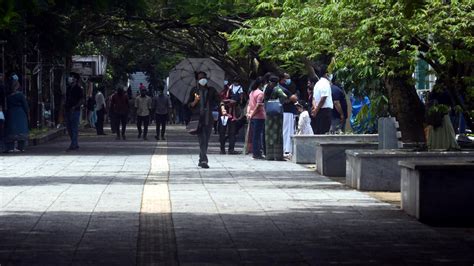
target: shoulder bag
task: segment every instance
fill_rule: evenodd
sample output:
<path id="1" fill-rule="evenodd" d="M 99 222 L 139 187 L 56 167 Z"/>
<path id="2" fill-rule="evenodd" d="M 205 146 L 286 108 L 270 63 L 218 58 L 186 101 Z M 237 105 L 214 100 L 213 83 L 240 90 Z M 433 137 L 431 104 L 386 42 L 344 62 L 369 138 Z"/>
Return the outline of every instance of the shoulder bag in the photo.
<path id="1" fill-rule="evenodd" d="M 283 106 L 279 99 L 280 98 L 272 99 L 272 98 L 276 96 L 276 90 L 275 87 L 269 100 L 265 102 L 265 109 L 266 115 L 274 116 L 283 114 Z"/>

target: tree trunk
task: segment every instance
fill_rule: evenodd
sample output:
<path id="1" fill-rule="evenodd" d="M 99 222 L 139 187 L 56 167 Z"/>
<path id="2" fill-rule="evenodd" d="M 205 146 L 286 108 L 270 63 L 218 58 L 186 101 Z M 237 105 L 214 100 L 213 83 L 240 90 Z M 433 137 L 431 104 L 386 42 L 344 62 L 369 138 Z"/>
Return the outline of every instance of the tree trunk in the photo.
<path id="1" fill-rule="evenodd" d="M 462 108 L 464 117 L 468 128 L 473 128 L 474 125 L 469 113 L 469 108 L 466 99 L 468 99 L 468 86 L 465 81 L 468 80 L 463 77 L 472 76 L 473 72 L 469 69 L 472 69 L 469 64 L 463 64 L 455 62 L 446 67 L 446 74 L 439 75 L 438 79 L 436 81 L 436 85 L 440 86 L 444 91 L 447 91 L 450 96 L 451 100 L 452 106 L 459 106 Z"/>
<path id="2" fill-rule="evenodd" d="M 404 75 L 402 76 L 386 77 L 384 81 L 389 95 L 389 101 L 391 112 L 396 118 L 399 123 L 399 128 L 402 134 L 402 140 L 405 142 L 425 142 L 424 135 L 424 129 L 423 125 L 424 119 L 424 107 L 417 94 L 414 85 L 410 84 L 410 76 Z"/>
<path id="3" fill-rule="evenodd" d="M 317 76 L 315 70 L 311 61 L 306 57 L 303 60 L 304 63 L 307 70 L 308 76 L 308 77 L 313 78 L 320 78 L 318 77 Z"/>

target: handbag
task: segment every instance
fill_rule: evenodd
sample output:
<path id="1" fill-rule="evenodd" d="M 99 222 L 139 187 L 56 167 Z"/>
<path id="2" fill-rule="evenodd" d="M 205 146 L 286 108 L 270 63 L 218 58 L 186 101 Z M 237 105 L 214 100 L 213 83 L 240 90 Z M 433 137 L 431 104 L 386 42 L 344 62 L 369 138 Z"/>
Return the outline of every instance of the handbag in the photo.
<path id="1" fill-rule="evenodd" d="M 200 131 L 200 125 L 199 120 L 191 120 L 186 127 L 187 132 L 192 135 L 197 135 Z"/>
<path id="2" fill-rule="evenodd" d="M 271 116 L 284 114 L 283 113 L 283 106 L 280 101 L 279 99 L 270 99 L 272 100 L 268 100 L 265 104 L 265 110 L 266 114 Z"/>

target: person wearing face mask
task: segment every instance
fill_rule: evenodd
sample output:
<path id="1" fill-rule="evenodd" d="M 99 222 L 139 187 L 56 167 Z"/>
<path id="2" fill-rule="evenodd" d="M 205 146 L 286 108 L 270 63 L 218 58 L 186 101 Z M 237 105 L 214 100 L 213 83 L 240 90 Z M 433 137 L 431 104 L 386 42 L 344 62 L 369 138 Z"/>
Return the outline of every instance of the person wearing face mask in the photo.
<path id="1" fill-rule="evenodd" d="M 276 160 L 280 161 L 284 160 L 283 155 L 283 114 L 279 112 L 280 113 L 271 114 L 267 109 L 265 106 L 266 117 L 265 124 L 266 160 Z M 284 92 L 283 88 L 279 84 L 279 78 L 276 76 L 272 76 L 269 78 L 269 82 L 265 90 L 264 95 L 264 100 L 265 104 L 268 104 L 270 100 L 279 100 L 280 103 L 287 101 L 288 97 Z"/>
<path id="2" fill-rule="evenodd" d="M 190 91 L 189 99 L 187 104 L 192 113 L 191 118 L 194 121 L 198 121 L 196 133 L 197 133 L 200 148 L 199 161 L 198 166 L 202 168 L 209 168 L 207 155 L 208 145 L 213 126 L 213 120 L 212 111 L 216 105 L 220 105 L 220 98 L 216 89 L 212 87 L 208 86 L 207 74 L 204 72 L 197 72 L 197 86 Z"/>
<path id="3" fill-rule="evenodd" d="M 143 125 L 143 140 L 147 140 L 148 125 L 149 125 L 151 109 L 152 107 L 152 100 L 147 94 L 147 93 L 146 89 L 141 89 L 140 92 L 140 96 L 136 97 L 135 102 L 135 106 L 137 114 L 137 120 L 138 138 L 142 138 L 142 123 Z"/>
<path id="4" fill-rule="evenodd" d="M 333 82 L 331 85 L 331 94 L 333 102 L 333 106 L 331 123 L 330 132 L 335 133 L 345 132 L 345 127 L 347 115 L 347 106 L 346 97 L 345 93 L 343 89 L 337 85 L 331 74 L 329 78 Z"/>
<path id="5" fill-rule="evenodd" d="M 7 109 L 4 117 L 6 122 L 5 129 L 6 129 L 5 134 L 6 138 L 5 139 L 6 148 L 5 153 L 12 152 L 15 150 L 15 141 L 17 144 L 17 149 L 20 151 L 24 151 L 26 145 L 28 140 L 29 131 L 28 126 L 28 115 L 29 117 L 28 105 L 25 97 L 20 90 L 20 84 L 17 80 L 13 80 L 12 85 L 8 94 L 7 99 Z"/>
<path id="6" fill-rule="evenodd" d="M 235 150 L 236 136 L 240 129 L 243 125 L 245 121 L 245 115 L 243 111 L 244 107 L 244 91 L 240 81 L 239 77 L 235 77 L 233 82 L 227 91 L 224 100 L 226 109 L 232 117 L 229 123 L 228 128 L 228 133 L 229 145 L 228 154 L 239 154 L 241 153 Z"/>
<path id="7" fill-rule="evenodd" d="M 71 72 L 70 76 L 68 79 L 69 86 L 66 91 L 65 112 L 67 120 L 67 128 L 68 132 L 71 142 L 69 147 L 66 151 L 71 151 L 79 149 L 78 140 L 78 134 L 80 119 L 80 113 L 84 95 L 83 88 L 79 85 L 80 77 L 78 73 Z"/>
<path id="8" fill-rule="evenodd" d="M 283 91 L 288 97 L 283 104 L 283 151 L 285 156 L 291 156 L 292 150 L 291 140 L 291 136 L 295 134 L 295 115 L 298 113 L 294 104 L 298 101 L 297 95 L 290 90 L 291 80 L 289 73 L 283 73 L 279 75 L 279 85 L 282 87 Z"/>
<path id="9" fill-rule="evenodd" d="M 331 123 L 333 104 L 331 85 L 329 78 L 328 65 L 321 65 L 319 71 L 318 76 L 320 77 L 319 81 L 315 84 L 313 92 L 313 103 L 311 113 L 311 115 L 314 119 L 314 134 L 324 134 L 328 133 L 330 129 Z"/>

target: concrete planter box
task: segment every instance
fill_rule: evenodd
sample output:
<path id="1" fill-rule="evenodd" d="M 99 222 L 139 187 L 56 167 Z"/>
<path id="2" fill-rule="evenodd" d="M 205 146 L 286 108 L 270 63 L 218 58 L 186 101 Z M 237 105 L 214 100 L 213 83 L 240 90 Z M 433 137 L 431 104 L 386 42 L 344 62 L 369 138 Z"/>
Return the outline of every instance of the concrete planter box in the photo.
<path id="1" fill-rule="evenodd" d="M 399 161 L 413 161 L 417 160 L 430 161 L 465 161 L 474 160 L 474 151 L 449 151 L 451 152 L 441 151 L 413 152 L 409 150 L 348 150 L 346 153 L 346 184 L 351 187 L 361 190 L 370 191 L 389 191 L 400 192 L 400 178 L 401 172 L 399 164 L 398 166 Z"/>
<path id="2" fill-rule="evenodd" d="M 36 146 L 47 142 L 57 138 L 65 135 L 66 133 L 66 128 L 61 128 L 57 129 L 51 130 L 50 131 L 43 135 L 32 138 L 29 139 L 28 144 L 31 146 Z"/>
<path id="3" fill-rule="evenodd" d="M 339 141 L 352 142 L 375 142 L 379 139 L 377 134 L 349 134 L 345 135 L 341 134 L 341 135 L 292 135 L 292 145 L 293 151 L 292 162 L 300 164 L 314 164 L 316 155 L 316 144 L 320 142 L 335 142 Z"/>
<path id="4" fill-rule="evenodd" d="M 322 142 L 316 144 L 316 159 L 317 171 L 321 174 L 326 176 L 335 177 L 341 177 L 345 176 L 346 172 L 346 150 L 352 150 L 377 149 L 378 145 L 376 142 L 366 143 L 368 142 Z"/>
<path id="5" fill-rule="evenodd" d="M 448 162 L 444 161 L 415 161 L 409 162 L 403 161 L 399 163 L 401 167 L 401 188 L 402 200 L 401 205 L 402 209 L 410 215 L 415 217 L 422 222 L 435 225 L 450 226 L 474 226 L 474 162 Z"/>

